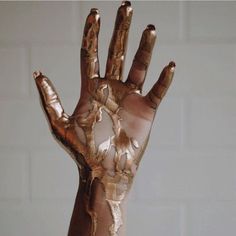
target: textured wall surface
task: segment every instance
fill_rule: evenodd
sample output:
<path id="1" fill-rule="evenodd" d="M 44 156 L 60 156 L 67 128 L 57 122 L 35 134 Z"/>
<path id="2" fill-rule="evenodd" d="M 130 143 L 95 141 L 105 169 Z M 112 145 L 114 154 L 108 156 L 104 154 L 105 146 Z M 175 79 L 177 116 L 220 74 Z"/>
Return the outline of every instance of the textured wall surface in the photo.
<path id="1" fill-rule="evenodd" d="M 144 91 L 151 87 L 157 78 L 162 68 L 172 59 L 176 61 L 177 66 L 174 81 L 157 114 L 149 145 L 142 162 L 130 197 L 128 217 L 127 236 L 223 236 L 236 236 L 236 27 L 236 2 L 133 2 L 134 14 L 130 33 L 126 69 L 127 74 L 143 30 L 148 23 L 156 24 L 158 35 L 158 41 L 155 48 Z M 81 30 L 90 8 L 95 7 L 100 9 L 102 22 L 99 47 L 102 73 L 106 59 L 108 43 L 110 39 L 116 12 L 120 2 L 0 2 L 0 167 L 0 236 L 7 236 L 64 236 L 67 232 L 78 183 L 78 174 L 74 163 L 55 141 L 50 134 L 46 120 L 40 106 L 37 92 L 32 77 L 32 72 L 39 69 L 51 79 L 56 87 L 67 113 L 71 113 L 79 97 L 80 86 L 79 51 L 81 40 Z"/>

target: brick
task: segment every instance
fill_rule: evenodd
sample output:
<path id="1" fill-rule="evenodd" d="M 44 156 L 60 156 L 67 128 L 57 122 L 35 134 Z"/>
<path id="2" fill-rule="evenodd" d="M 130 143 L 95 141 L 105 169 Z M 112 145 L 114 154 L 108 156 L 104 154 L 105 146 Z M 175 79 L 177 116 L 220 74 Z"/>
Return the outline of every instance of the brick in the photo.
<path id="1" fill-rule="evenodd" d="M 218 200 L 236 200 L 235 177 L 235 166 L 236 162 L 235 155 L 228 155 L 224 154 L 223 159 L 221 154 L 216 152 L 208 153 L 189 152 L 165 151 L 155 151 L 149 149 L 144 158 L 139 169 L 136 180 L 138 199 L 145 201 L 148 200 L 157 201 L 162 199 L 179 200 L 207 200 L 211 199 Z"/>
<path id="2" fill-rule="evenodd" d="M 0 40 L 4 40 L 9 42 L 18 42 L 20 41 L 25 42 L 30 42 L 34 41 L 38 42 L 57 41 L 57 42 L 64 41 L 73 41 L 77 39 L 76 30 L 75 20 L 73 12 L 74 3 L 70 2 L 5 2 L 1 2 L 0 7 L 0 27 L 1 33 Z"/>
<path id="3" fill-rule="evenodd" d="M 171 98 L 167 96 L 164 100 L 163 100 L 158 109 L 154 121 L 152 128 L 148 146 L 147 149 L 153 150 L 157 150 L 160 148 L 180 148 L 181 146 L 182 128 L 182 119 L 183 111 L 182 106 L 181 99 L 175 98 L 176 99 Z"/>
<path id="4" fill-rule="evenodd" d="M 213 201 L 205 203 L 197 203 L 193 204 L 189 207 L 188 214 L 188 235 L 197 236 L 220 236 L 225 235 L 230 236 L 234 236 L 236 231 L 236 202 L 222 202 Z"/>
<path id="5" fill-rule="evenodd" d="M 189 118 L 187 129 L 187 136 L 186 141 L 189 146 L 196 148 L 209 148 L 213 149 L 218 148 L 225 148 L 223 149 L 233 148 L 234 150 L 236 143 L 236 130 L 232 127 L 235 127 L 236 111 L 235 105 L 236 101 L 234 98 L 227 98 L 207 99 L 202 98 L 200 99 L 193 99 L 189 106 Z"/>
<path id="6" fill-rule="evenodd" d="M 0 146 L 7 147 L 24 147 L 30 149 L 37 147 L 51 147 L 55 148 L 59 147 L 51 133 L 46 117 L 41 107 L 38 94 L 35 99 L 31 101 L 22 100 L 16 101 L 8 101 L 0 102 L 0 107 L 2 114 L 0 118 Z M 71 113 L 74 108 L 76 103 L 74 101 L 65 99 L 63 103 L 66 110 Z"/>
<path id="7" fill-rule="evenodd" d="M 235 95 L 236 83 L 234 77 L 236 72 L 235 65 L 235 49 L 234 45 L 226 44 L 191 44 L 183 44 L 157 45 L 154 49 L 152 59 L 148 72 L 144 88 L 146 92 L 154 83 L 158 78 L 160 73 L 166 64 L 167 65 L 173 59 L 176 63 L 176 68 L 173 82 L 168 92 L 167 96 L 178 95 L 190 97 L 193 96 L 216 96 Z"/>
<path id="8" fill-rule="evenodd" d="M 0 88 L 0 97 L 3 98 L 11 98 L 24 97 L 28 95 L 29 93 L 29 86 L 28 67 L 28 63 L 27 52 L 25 48 L 21 47 L 11 46 L 7 46 L 9 47 L 0 47 L 0 61 L 1 81 L 2 85 Z"/>
<path id="9" fill-rule="evenodd" d="M 5 236 L 30 235 L 38 236 L 42 235 L 46 236 L 57 235 L 59 236 L 66 235 L 68 230 L 72 208 L 72 207 L 67 204 L 57 203 L 54 202 L 50 204 L 46 203 L 40 204 L 24 204 L 17 206 L 8 206 L 4 205 L 0 206 L 0 224 L 1 234 Z"/>
<path id="10" fill-rule="evenodd" d="M 31 175 L 32 191 L 31 195 L 33 200 L 36 199 L 67 199 L 71 200 L 75 198 L 77 191 L 79 180 L 78 171 L 75 163 L 63 149 L 51 149 L 40 151 L 41 150 L 32 152 L 31 169 Z"/>
<path id="11" fill-rule="evenodd" d="M 62 101 L 66 98 L 71 98 L 75 97 L 78 99 L 80 91 L 80 75 L 79 48 L 78 46 L 65 44 L 59 45 L 50 45 L 46 46 L 40 45 L 33 45 L 31 52 L 31 62 L 32 74 L 34 70 L 39 70 L 49 78 L 50 78 L 57 90 Z M 36 88 L 33 79 L 31 80 L 32 86 L 33 96 L 37 95 L 36 94 Z"/>
<path id="12" fill-rule="evenodd" d="M 26 153 L 19 151 L 1 150 L 0 153 L 0 200 L 24 200 L 25 197 L 27 197 L 28 191 L 28 177 L 27 172 L 28 174 L 27 159 L 28 157 Z"/>
<path id="13" fill-rule="evenodd" d="M 127 228 L 127 235 L 134 235 L 138 236 L 147 235 L 153 235 L 178 236 L 182 235 L 181 232 L 181 207 L 171 206 L 165 205 L 161 205 L 154 203 L 149 204 L 145 203 L 133 203 L 129 205 Z"/>
<path id="14" fill-rule="evenodd" d="M 190 39 L 201 40 L 201 39 L 210 40 L 214 41 L 219 40 L 225 41 L 226 40 L 235 42 L 236 36 L 236 31 L 234 30 L 235 26 L 234 23 L 236 19 L 235 13 L 236 9 L 236 2 L 189 2 L 188 13 L 189 35 Z"/>
<path id="15" fill-rule="evenodd" d="M 6 101 L 4 102 L 0 102 L 0 106 L 2 114 L 0 120 L 0 140 L 1 146 L 12 147 L 24 147 L 31 148 L 37 146 L 49 146 L 56 145 L 50 133 L 46 119 L 41 109 L 38 101 L 33 102 L 21 101 Z"/>
<path id="16" fill-rule="evenodd" d="M 145 29 L 148 24 L 152 24 L 155 25 L 157 33 L 157 40 L 163 43 L 167 43 L 174 42 L 178 41 L 179 37 L 180 23 L 180 3 L 171 1 L 169 2 L 157 2 L 151 1 L 147 2 L 137 1 L 133 5 L 134 12 L 132 22 L 132 29 L 130 33 L 130 39 L 132 43 L 139 43 L 140 38 L 136 36 L 138 31 L 141 37 L 141 32 Z"/>
<path id="17" fill-rule="evenodd" d="M 33 149 L 36 147 L 46 148 L 44 147 L 58 148 L 59 147 L 51 133 L 46 117 L 40 105 L 39 96 L 35 94 L 35 98 L 30 101 L 25 100 L 11 101 L 4 101 L 0 102 L 1 115 L 0 118 L 0 147 L 23 147 L 29 149 Z M 76 103 L 77 97 L 76 100 L 66 99 L 62 102 L 68 114 L 71 114 L 75 107 Z"/>

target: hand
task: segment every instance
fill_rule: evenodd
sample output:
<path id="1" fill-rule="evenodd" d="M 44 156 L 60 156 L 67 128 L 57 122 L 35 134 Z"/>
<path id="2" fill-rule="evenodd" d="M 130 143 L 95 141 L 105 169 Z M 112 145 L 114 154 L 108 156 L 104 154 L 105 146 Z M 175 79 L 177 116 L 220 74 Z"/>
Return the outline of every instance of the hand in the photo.
<path id="1" fill-rule="evenodd" d="M 150 61 L 152 52 L 156 37 L 155 27 L 149 24 L 144 31 L 136 54 L 127 79 L 122 82 L 122 75 L 127 43 L 128 33 L 132 15 L 132 9 L 130 3 L 127 1 L 122 3 L 118 11 L 114 30 L 109 49 L 105 76 L 101 77 L 99 71 L 98 48 L 98 36 L 100 25 L 100 17 L 97 9 L 92 9 L 86 20 L 83 37 L 81 51 L 81 97 L 71 117 L 65 113 L 58 96 L 50 80 L 40 72 L 35 72 L 34 76 L 41 99 L 42 105 L 50 125 L 52 132 L 57 139 L 71 155 L 80 169 L 80 174 L 83 180 L 91 185 L 96 177 L 104 186 L 107 199 L 113 201 L 121 201 L 124 197 L 132 181 L 147 143 L 156 110 L 170 85 L 173 77 L 175 65 L 174 62 L 170 62 L 162 71 L 158 80 L 149 92 L 144 96 L 142 96 L 142 88 Z"/>

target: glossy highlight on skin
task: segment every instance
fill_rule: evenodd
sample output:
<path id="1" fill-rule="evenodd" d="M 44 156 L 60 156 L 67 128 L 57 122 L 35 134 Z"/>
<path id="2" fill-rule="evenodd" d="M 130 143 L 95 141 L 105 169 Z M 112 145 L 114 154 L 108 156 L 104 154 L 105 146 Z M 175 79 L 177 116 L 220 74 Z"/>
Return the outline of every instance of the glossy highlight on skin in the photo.
<path id="1" fill-rule="evenodd" d="M 156 110 L 170 85 L 174 74 L 175 63 L 171 62 L 164 68 L 158 80 L 150 91 L 143 97 L 142 92 L 142 87 L 145 79 L 156 37 L 155 26 L 149 24 L 143 32 L 139 47 L 135 56 L 127 79 L 122 82 L 125 56 L 127 47 L 128 35 L 133 12 L 130 2 L 124 0 L 118 10 L 115 25 L 109 48 L 105 76 L 101 78 L 99 70 L 98 47 L 98 37 L 100 26 L 100 17 L 98 9 L 92 8 L 86 20 L 81 47 L 81 96 L 73 114 L 70 116 L 65 113 L 60 100 L 50 80 L 40 72 L 34 72 L 34 76 L 41 100 L 41 103 L 53 135 L 71 156 L 78 167 L 80 176 L 80 185 L 68 235 L 73 236 L 77 235 L 84 236 L 120 236 L 120 229 L 123 224 L 122 205 L 128 194 L 143 154 L 147 144 Z M 77 202 L 81 207 L 77 207 Z"/>

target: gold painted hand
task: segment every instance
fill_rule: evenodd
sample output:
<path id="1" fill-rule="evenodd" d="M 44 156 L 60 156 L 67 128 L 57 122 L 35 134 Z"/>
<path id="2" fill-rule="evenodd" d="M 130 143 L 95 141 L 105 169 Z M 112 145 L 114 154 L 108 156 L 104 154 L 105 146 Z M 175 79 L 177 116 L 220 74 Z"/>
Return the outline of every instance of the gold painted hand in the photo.
<path id="1" fill-rule="evenodd" d="M 156 37 L 155 27 L 149 24 L 144 31 L 141 40 L 127 79 L 122 82 L 122 77 L 129 27 L 131 22 L 132 12 L 131 3 L 127 1 L 122 3 L 118 11 L 114 30 L 109 49 L 105 76 L 100 78 L 98 54 L 98 36 L 100 25 L 100 17 L 97 9 L 92 9 L 86 20 L 82 42 L 81 53 L 81 97 L 71 117 L 65 113 L 58 96 L 50 80 L 40 72 L 35 72 L 34 76 L 44 110 L 53 134 L 57 139 L 71 155 L 79 167 L 81 180 L 85 183 L 88 196 L 95 179 L 101 184 L 107 201 L 112 211 L 113 223 L 109 228 L 111 235 L 115 235 L 122 224 L 121 219 L 117 219 L 114 212 L 119 212 L 119 206 L 129 189 L 147 143 L 156 110 L 170 85 L 174 74 L 175 63 L 171 62 L 164 68 L 158 80 L 148 94 L 142 97 L 142 88 L 146 75 Z M 87 206 L 93 222 L 93 231 L 96 231 L 96 222 L 92 206 Z"/>

